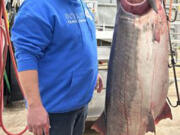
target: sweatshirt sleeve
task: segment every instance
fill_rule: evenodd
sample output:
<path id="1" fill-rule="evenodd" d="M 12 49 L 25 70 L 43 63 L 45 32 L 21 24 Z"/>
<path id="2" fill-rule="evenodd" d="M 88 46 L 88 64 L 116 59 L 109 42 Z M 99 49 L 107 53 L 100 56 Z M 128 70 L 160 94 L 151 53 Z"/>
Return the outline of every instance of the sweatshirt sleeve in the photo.
<path id="1" fill-rule="evenodd" d="M 46 13 L 44 13 L 38 12 L 38 8 L 33 9 L 33 6 L 30 10 L 23 8 L 21 9 L 15 19 L 15 20 L 11 33 L 11 39 L 13 43 L 15 51 L 15 56 L 18 68 L 18 71 L 33 70 L 37 70 L 38 68 L 38 61 L 45 53 L 46 47 L 50 44 L 52 36 L 52 26 Z"/>

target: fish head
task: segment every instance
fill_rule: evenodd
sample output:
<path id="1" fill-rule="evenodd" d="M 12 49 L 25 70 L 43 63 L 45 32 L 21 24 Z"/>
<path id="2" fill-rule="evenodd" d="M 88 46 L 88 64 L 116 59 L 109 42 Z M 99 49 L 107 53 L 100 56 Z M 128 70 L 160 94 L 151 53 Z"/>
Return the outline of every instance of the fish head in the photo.
<path id="1" fill-rule="evenodd" d="M 157 4 L 162 0 L 117 0 L 117 4 L 119 8 L 119 2 L 121 5 L 125 10 L 134 14 L 140 15 L 144 14 L 151 9 L 153 9 L 157 14 L 158 12 Z"/>

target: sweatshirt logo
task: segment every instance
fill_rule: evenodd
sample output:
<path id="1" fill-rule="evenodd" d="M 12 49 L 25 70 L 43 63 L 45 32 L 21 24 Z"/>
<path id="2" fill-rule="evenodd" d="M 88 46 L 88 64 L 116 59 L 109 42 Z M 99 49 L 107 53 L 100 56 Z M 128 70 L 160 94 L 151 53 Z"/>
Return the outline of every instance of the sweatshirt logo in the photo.
<path id="1" fill-rule="evenodd" d="M 67 13 L 66 12 L 65 17 L 67 21 L 67 23 L 72 24 L 77 23 L 81 23 L 86 22 L 86 20 L 83 16 L 83 13 L 75 13 L 77 14 L 73 13 Z"/>
<path id="2" fill-rule="evenodd" d="M 87 18 L 91 20 L 93 20 L 92 16 L 91 15 L 87 9 L 85 9 L 85 13 L 86 18 L 85 18 L 84 15 L 84 13 L 83 12 L 79 13 L 66 13 L 65 16 L 66 20 L 68 24 L 81 23 L 87 22 L 86 21 L 86 19 Z"/>

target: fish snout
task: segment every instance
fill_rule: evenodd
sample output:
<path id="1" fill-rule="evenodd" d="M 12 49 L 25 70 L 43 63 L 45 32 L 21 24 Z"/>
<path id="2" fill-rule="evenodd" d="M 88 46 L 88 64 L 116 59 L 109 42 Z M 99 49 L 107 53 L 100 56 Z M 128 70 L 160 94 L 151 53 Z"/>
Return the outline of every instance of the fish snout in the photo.
<path id="1" fill-rule="evenodd" d="M 157 4 L 158 0 L 118 0 L 116 1 L 120 1 L 121 6 L 128 12 L 139 15 L 141 15 L 146 13 L 152 8 L 157 14 L 158 12 Z M 119 4 L 118 2 L 117 4 Z"/>

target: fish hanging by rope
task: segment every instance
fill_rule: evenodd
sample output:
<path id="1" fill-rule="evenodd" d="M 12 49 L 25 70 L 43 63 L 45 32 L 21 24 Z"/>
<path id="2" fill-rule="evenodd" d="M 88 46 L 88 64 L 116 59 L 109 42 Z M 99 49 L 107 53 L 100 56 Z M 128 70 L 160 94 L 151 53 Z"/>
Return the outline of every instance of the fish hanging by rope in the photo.
<path id="1" fill-rule="evenodd" d="M 172 119 L 171 109 L 170 108 L 166 101 L 168 90 L 168 31 L 166 14 L 161 0 L 117 0 L 117 11 L 111 53 L 109 63 L 107 82 L 106 99 L 104 112 L 92 127 L 94 129 L 102 135 L 144 135 L 148 132 L 155 132 L 155 125 L 161 120 L 167 118 Z"/>

